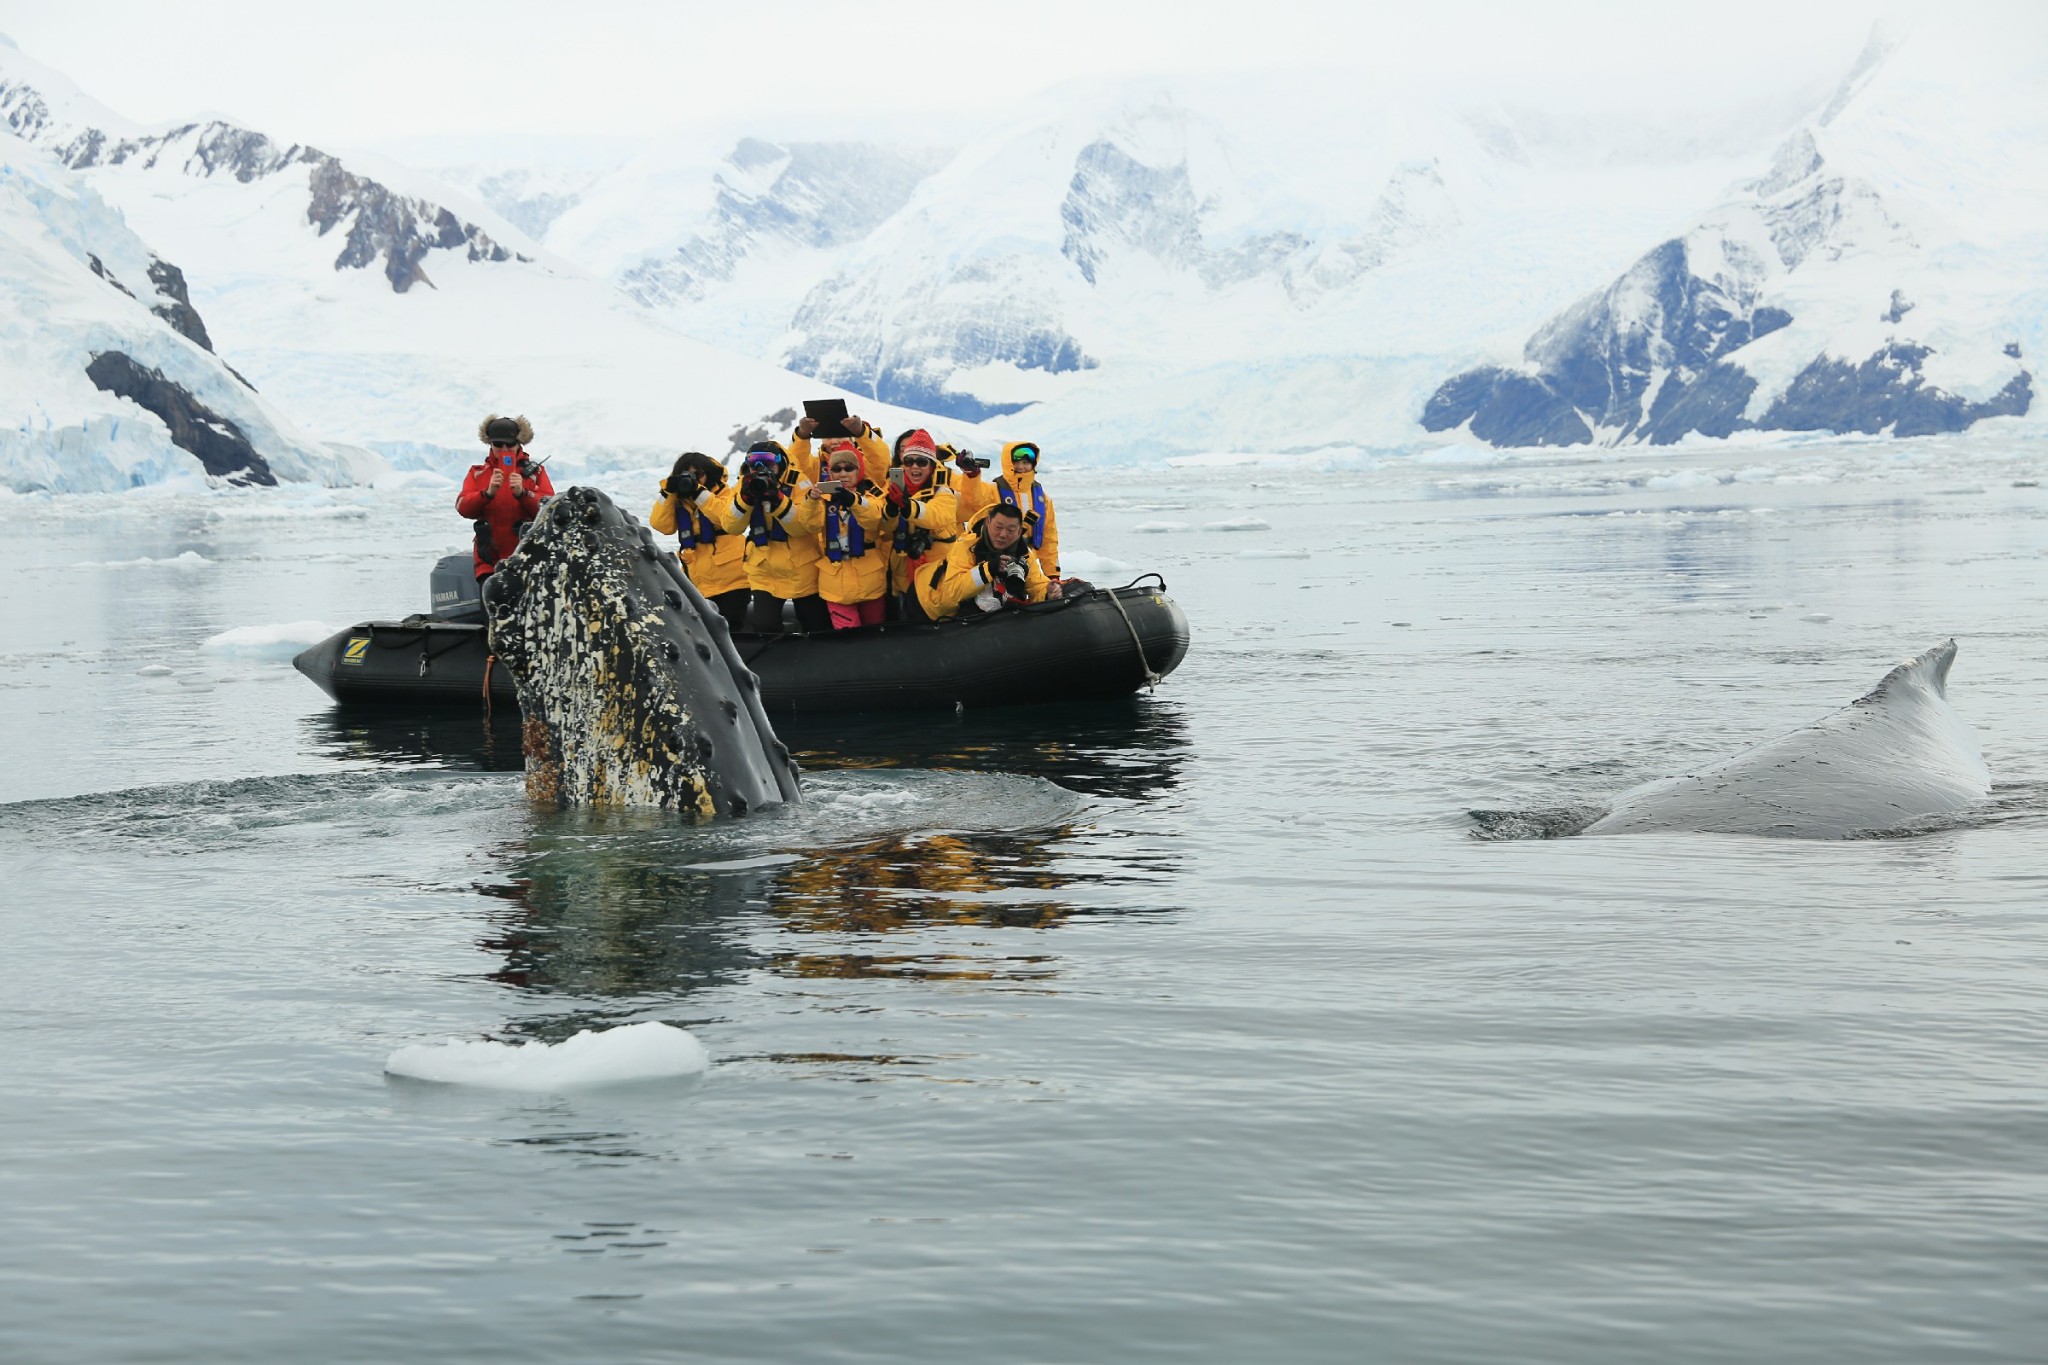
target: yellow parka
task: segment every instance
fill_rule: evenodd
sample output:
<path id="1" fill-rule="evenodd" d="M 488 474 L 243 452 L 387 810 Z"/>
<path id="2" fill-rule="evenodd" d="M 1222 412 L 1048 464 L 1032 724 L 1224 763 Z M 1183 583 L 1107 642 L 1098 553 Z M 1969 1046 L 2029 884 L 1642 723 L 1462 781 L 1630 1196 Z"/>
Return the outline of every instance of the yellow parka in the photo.
<path id="1" fill-rule="evenodd" d="M 879 485 L 885 482 L 892 458 L 891 447 L 872 426 L 866 434 L 856 440 L 862 456 L 862 471 L 865 478 Z M 803 478 L 815 482 L 819 479 L 817 444 L 810 439 L 792 436 L 787 446 L 792 464 Z"/>
<path id="2" fill-rule="evenodd" d="M 855 491 L 856 500 L 851 508 L 842 508 L 825 501 L 819 538 L 822 557 L 816 565 L 818 594 L 829 603 L 852 605 L 882 598 L 889 586 L 889 546 L 884 529 L 885 501 L 878 487 L 864 480 Z"/>
<path id="3" fill-rule="evenodd" d="M 952 617 L 989 585 L 988 570 L 977 561 L 977 536 L 963 534 L 952 546 L 941 565 L 927 567 L 917 575 L 916 588 L 919 603 L 930 617 L 936 620 Z M 1035 603 L 1046 600 L 1050 580 L 1025 541 L 1021 540 L 1016 549 L 1026 555 L 1028 600 Z"/>
<path id="4" fill-rule="evenodd" d="M 958 531 L 957 498 L 950 484 L 949 471 L 935 467 L 931 482 L 904 498 L 901 513 L 891 513 L 884 529 L 890 544 L 891 592 L 909 591 L 915 569 L 941 559 Z"/>
<path id="5" fill-rule="evenodd" d="M 1001 458 L 1003 473 L 993 489 L 995 498 L 1018 505 L 1025 516 L 1025 537 L 1049 577 L 1060 578 L 1059 543 L 1055 509 L 1051 498 L 1036 479 L 1036 469 L 1021 469 L 1013 462 L 1013 452 L 1021 445 L 1029 445 L 1039 451 L 1039 463 L 1044 459 L 1042 449 L 1034 442 L 1010 442 L 1003 447 Z"/>
<path id="6" fill-rule="evenodd" d="M 824 503 L 807 497 L 811 482 L 798 476 L 794 469 L 786 469 L 772 501 L 750 506 L 739 498 L 737 486 L 722 510 L 722 530 L 745 539 L 744 561 L 747 586 L 783 599 L 811 596 L 818 592 L 818 564 L 823 552 L 819 532 L 823 522 Z"/>
<path id="7" fill-rule="evenodd" d="M 665 492 L 658 497 L 649 514 L 649 524 L 658 533 L 680 536 L 678 554 L 693 584 L 707 597 L 749 586 L 745 566 L 745 540 L 722 530 L 722 518 L 734 491 L 729 487 L 701 490 L 695 504 L 688 507 L 679 522 L 679 501 Z M 686 528 L 686 533 L 678 533 L 679 524 Z"/>

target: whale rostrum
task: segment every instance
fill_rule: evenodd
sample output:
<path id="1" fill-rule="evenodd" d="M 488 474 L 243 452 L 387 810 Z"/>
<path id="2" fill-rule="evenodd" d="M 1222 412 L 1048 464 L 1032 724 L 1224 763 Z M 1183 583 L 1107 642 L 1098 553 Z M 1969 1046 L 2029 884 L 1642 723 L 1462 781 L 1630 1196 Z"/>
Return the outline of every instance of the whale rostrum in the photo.
<path id="1" fill-rule="evenodd" d="M 1989 796 L 1990 777 L 1970 726 L 1949 704 L 1945 685 L 1958 649 L 1951 639 L 1894 668 L 1867 695 L 1805 727 L 1692 774 L 1654 781 L 1622 792 L 1609 802 L 1607 813 L 1582 830 L 1587 835 L 1662 830 L 1738 833 L 1809 838 L 1842 838 L 1896 831 L 1962 812 Z"/>
<path id="2" fill-rule="evenodd" d="M 574 486 L 547 502 L 516 547 L 485 582 L 483 595 L 493 655 L 515 678 L 522 718 L 527 792 L 534 801 L 561 806 L 653 807 L 706 820 L 802 799 L 796 767 L 761 707 L 757 680 L 735 651 L 725 622 L 648 530 L 596 489 Z"/>

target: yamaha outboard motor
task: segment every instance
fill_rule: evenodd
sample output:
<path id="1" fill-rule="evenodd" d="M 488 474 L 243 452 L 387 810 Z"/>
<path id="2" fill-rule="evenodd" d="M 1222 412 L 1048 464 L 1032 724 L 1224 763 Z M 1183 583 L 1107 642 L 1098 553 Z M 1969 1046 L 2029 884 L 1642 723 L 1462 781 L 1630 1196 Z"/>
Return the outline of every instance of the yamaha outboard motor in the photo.
<path id="1" fill-rule="evenodd" d="M 431 616 L 437 620 L 482 622 L 483 614 L 478 582 L 474 576 L 474 567 L 471 555 L 466 552 L 444 557 L 437 562 L 431 574 Z"/>

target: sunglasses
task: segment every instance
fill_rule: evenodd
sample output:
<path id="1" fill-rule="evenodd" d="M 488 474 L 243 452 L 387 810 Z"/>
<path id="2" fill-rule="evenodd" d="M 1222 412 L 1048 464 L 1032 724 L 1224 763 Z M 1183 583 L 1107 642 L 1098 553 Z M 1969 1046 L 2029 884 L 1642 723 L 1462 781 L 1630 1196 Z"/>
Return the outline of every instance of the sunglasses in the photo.
<path id="1" fill-rule="evenodd" d="M 493 450 L 513 450 L 518 448 L 516 442 L 494 442 L 490 443 Z"/>
<path id="2" fill-rule="evenodd" d="M 902 463 L 906 466 L 934 467 L 935 463 L 932 459 L 922 456 L 910 456 L 903 459 Z"/>
<path id="3" fill-rule="evenodd" d="M 861 466 L 856 462 L 847 462 L 845 463 L 833 463 L 828 466 L 831 472 L 857 472 Z"/>

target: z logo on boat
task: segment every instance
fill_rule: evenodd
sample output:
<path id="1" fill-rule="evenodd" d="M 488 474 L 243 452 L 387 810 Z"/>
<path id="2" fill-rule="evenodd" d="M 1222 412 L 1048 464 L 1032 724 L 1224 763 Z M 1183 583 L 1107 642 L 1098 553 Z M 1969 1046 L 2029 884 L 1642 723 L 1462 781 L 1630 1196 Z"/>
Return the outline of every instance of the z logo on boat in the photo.
<path id="1" fill-rule="evenodd" d="M 360 666 L 365 662 L 366 652 L 371 642 L 368 637 L 356 637 L 348 640 L 340 660 L 341 664 Z"/>

